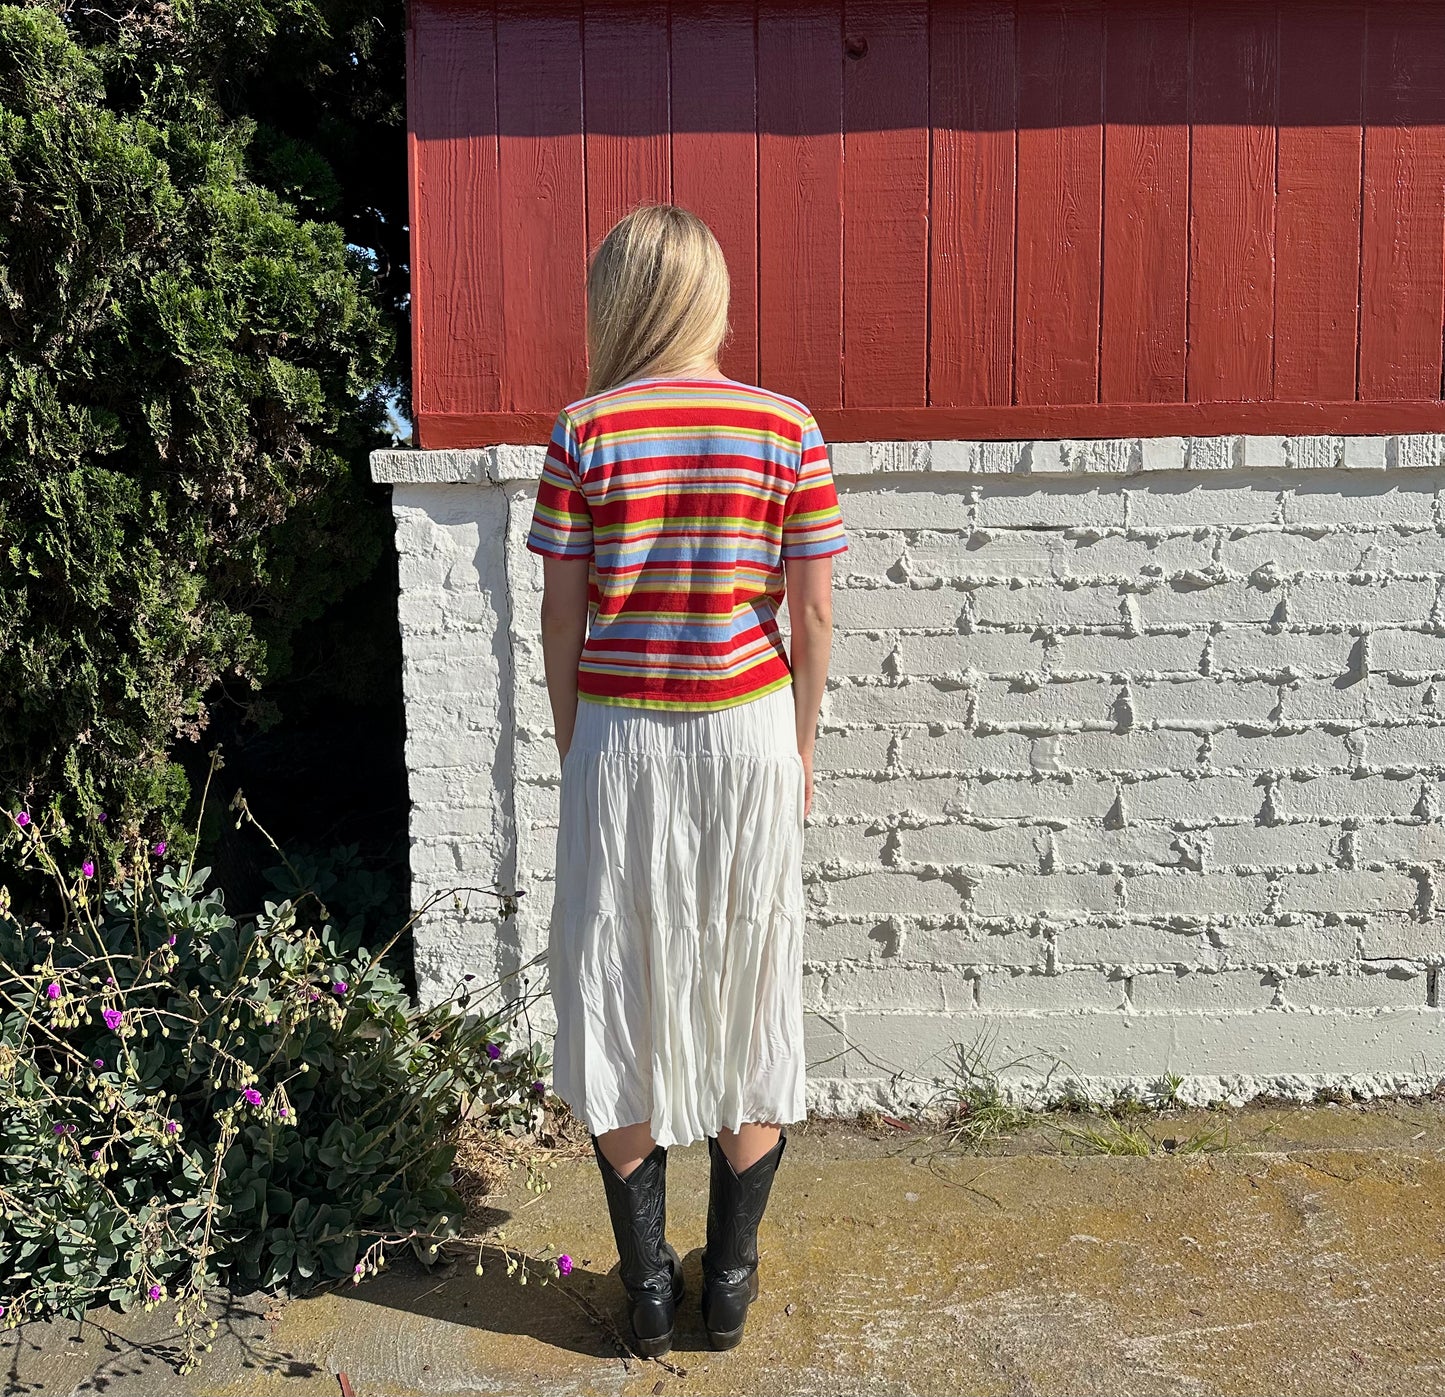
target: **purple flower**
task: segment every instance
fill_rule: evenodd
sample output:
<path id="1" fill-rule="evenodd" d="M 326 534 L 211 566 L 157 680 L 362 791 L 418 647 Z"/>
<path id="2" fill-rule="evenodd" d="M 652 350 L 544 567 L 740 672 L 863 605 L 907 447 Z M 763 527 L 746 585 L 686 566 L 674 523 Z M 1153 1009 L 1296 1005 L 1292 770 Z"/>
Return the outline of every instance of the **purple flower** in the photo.
<path id="1" fill-rule="evenodd" d="M 284 1118 L 288 1116 L 288 1108 L 284 1106 L 278 1107 L 278 1113 L 280 1117 Z"/>
<path id="2" fill-rule="evenodd" d="M 15 821 L 19 826 L 24 827 L 30 825 L 31 818 L 27 811 L 22 810 L 15 815 Z"/>
<path id="3" fill-rule="evenodd" d="M 262 1097 L 259 1091 L 254 1088 L 246 1088 L 243 1094 L 244 1100 L 249 1104 L 253 1106 L 260 1106 L 262 1103 Z"/>
<path id="4" fill-rule="evenodd" d="M 154 853 L 158 856 L 164 854 L 167 846 L 165 841 L 163 840 L 156 843 L 154 847 Z"/>
<path id="5" fill-rule="evenodd" d="M 108 1028 L 112 1031 L 117 1031 L 123 1022 L 123 1015 L 122 1011 L 107 1008 L 103 1012 L 103 1018 Z"/>
<path id="6" fill-rule="evenodd" d="M 176 935 L 173 934 L 168 937 L 168 945 L 173 946 L 176 944 L 177 939 Z"/>
<path id="7" fill-rule="evenodd" d="M 332 985 L 333 993 L 339 996 L 344 996 L 347 992 L 349 987 L 347 982 L 343 980 L 338 980 Z"/>
<path id="8" fill-rule="evenodd" d="M 545 1084 L 542 1080 L 533 1081 L 532 1090 L 538 1094 L 543 1094 L 545 1091 Z"/>
<path id="9" fill-rule="evenodd" d="M 90 878 L 94 876 L 95 866 L 92 860 L 87 859 L 82 865 L 82 870 L 83 874 L 86 878 Z"/>
<path id="10" fill-rule="evenodd" d="M 53 1131 L 56 1136 L 63 1136 L 66 1132 L 66 1126 L 62 1123 L 56 1123 L 53 1127 Z"/>
<path id="11" fill-rule="evenodd" d="M 93 1067 L 97 1070 L 102 1070 L 105 1065 L 104 1058 L 98 1058 L 93 1061 Z"/>
<path id="12" fill-rule="evenodd" d="M 569 1254 L 563 1254 L 558 1257 L 557 1262 L 558 1268 L 560 1275 L 565 1276 L 569 1275 L 573 1269 L 573 1261 Z"/>
<path id="13" fill-rule="evenodd" d="M 102 1152 L 98 1149 L 96 1149 L 91 1151 L 93 1160 L 100 1160 Z"/>
<path id="14" fill-rule="evenodd" d="M 59 999 L 61 992 L 61 986 L 56 982 L 52 982 L 47 986 L 46 993 L 46 997 L 51 1000 Z"/>
<path id="15" fill-rule="evenodd" d="M 152 1284 L 149 1289 L 148 1294 L 150 1300 L 155 1301 L 160 1299 L 161 1295 L 161 1287 L 156 1284 Z"/>
<path id="16" fill-rule="evenodd" d="M 178 1126 L 175 1121 L 169 1120 L 165 1123 L 165 1133 L 173 1135 L 178 1131 Z"/>
<path id="17" fill-rule="evenodd" d="M 498 1059 L 501 1055 L 501 1048 L 497 1044 L 489 1042 L 486 1046 L 486 1051 L 489 1058 L 494 1061 Z"/>
<path id="18" fill-rule="evenodd" d="M 108 817 L 106 812 L 100 812 L 98 818 L 100 822 L 105 823 Z"/>

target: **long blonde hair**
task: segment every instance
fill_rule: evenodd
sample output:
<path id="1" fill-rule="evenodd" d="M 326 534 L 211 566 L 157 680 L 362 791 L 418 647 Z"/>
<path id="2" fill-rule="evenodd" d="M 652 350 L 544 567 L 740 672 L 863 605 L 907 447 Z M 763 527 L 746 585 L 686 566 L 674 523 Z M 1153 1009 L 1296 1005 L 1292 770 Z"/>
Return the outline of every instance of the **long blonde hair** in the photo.
<path id="1" fill-rule="evenodd" d="M 616 223 L 599 245 L 590 264 L 586 281 L 588 360 L 587 394 L 599 393 L 634 378 L 671 376 L 704 365 L 728 337 L 730 280 L 722 249 L 706 223 L 687 209 L 671 204 L 646 204 L 636 207 Z"/>

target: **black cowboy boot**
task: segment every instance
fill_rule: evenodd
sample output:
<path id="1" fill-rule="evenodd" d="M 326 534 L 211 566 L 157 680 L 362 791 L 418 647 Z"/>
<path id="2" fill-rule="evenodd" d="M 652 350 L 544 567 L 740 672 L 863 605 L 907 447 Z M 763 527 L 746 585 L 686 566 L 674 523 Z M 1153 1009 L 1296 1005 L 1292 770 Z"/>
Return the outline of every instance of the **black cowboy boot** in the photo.
<path id="1" fill-rule="evenodd" d="M 592 1143 L 602 1176 L 614 1235 L 620 1259 L 620 1275 L 630 1301 L 630 1317 L 636 1351 L 647 1358 L 664 1355 L 672 1345 L 675 1308 L 683 1293 L 682 1263 L 673 1247 L 664 1240 L 666 1149 L 658 1144 L 625 1179 L 616 1171 L 603 1154 L 594 1135 Z"/>
<path id="2" fill-rule="evenodd" d="M 713 1349 L 730 1349 L 741 1341 L 748 1305 L 759 1293 L 758 1275 L 757 1230 L 766 1207 L 775 1172 L 787 1139 L 781 1134 L 776 1146 L 740 1174 L 736 1173 L 715 1137 L 708 1137 L 711 1170 L 706 1249 L 703 1257 L 702 1314 L 709 1341 Z"/>

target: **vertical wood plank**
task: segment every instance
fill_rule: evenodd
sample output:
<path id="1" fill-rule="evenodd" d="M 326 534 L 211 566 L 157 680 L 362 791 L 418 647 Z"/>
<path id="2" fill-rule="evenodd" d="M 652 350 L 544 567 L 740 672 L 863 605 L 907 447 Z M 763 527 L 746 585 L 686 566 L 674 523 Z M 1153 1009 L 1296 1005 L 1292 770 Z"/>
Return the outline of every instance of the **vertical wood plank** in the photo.
<path id="1" fill-rule="evenodd" d="M 844 183 L 843 236 L 844 402 L 846 406 L 880 407 L 924 405 L 927 391 L 928 242 L 928 86 L 918 78 L 928 71 L 928 0 L 844 0 L 845 57 L 843 72 Z"/>
<path id="2" fill-rule="evenodd" d="M 1189 12 L 1187 6 L 1163 0 L 1127 0 L 1109 5 L 1106 25 L 1102 301 L 1100 396 L 1106 402 L 1176 402 L 1184 400 L 1188 289 L 1188 76 Z"/>
<path id="3" fill-rule="evenodd" d="M 463 8 L 420 1 L 411 8 L 408 27 L 408 139 L 411 216 L 411 288 L 413 351 L 413 406 L 420 434 L 427 414 L 496 411 L 502 406 L 500 336 L 502 316 L 494 10 L 490 3 Z"/>
<path id="4" fill-rule="evenodd" d="M 754 383 L 758 375 L 758 180 L 756 114 L 756 4 L 719 0 L 705 0 L 701 3 L 674 6 L 671 23 L 671 98 L 672 200 L 705 220 L 721 244 L 729 268 L 731 337 L 720 356 L 721 368 L 731 377 Z"/>
<path id="5" fill-rule="evenodd" d="M 551 411 L 581 394 L 586 378 L 585 313 L 586 227 L 582 122 L 581 9 L 578 0 L 556 0 L 545 8 L 504 0 L 499 6 L 497 34 L 503 296 L 502 391 L 505 411 Z"/>
<path id="6" fill-rule="evenodd" d="M 1278 6 L 1270 0 L 1213 0 L 1195 5 L 1192 74 L 1190 257 L 1190 346 L 1187 367 L 1187 390 L 1190 401 L 1257 400 L 1272 397 L 1274 277 L 1274 225 L 1278 75 Z"/>
<path id="7" fill-rule="evenodd" d="M 1018 0 L 1018 108 L 1017 243 L 1015 400 L 1019 403 L 1096 402 L 1098 392 L 1102 194 L 1102 113 L 1103 5 L 1096 0 Z"/>
<path id="8" fill-rule="evenodd" d="M 1013 0 L 935 0 L 932 9 L 929 54 L 931 133 L 929 403 L 941 405 L 1007 405 L 1012 401 L 1013 341 L 1015 154 L 1017 110 Z"/>
<path id="9" fill-rule="evenodd" d="M 759 265 L 760 382 L 818 408 L 838 408 L 842 401 L 842 67 L 841 0 L 760 0 L 758 70 L 760 260 Z"/>
<path id="10" fill-rule="evenodd" d="M 669 147 L 668 50 L 668 6 L 665 0 L 587 0 L 583 7 L 583 122 L 585 131 L 587 234 L 589 252 L 595 249 L 618 219 L 639 203 L 671 200 L 671 160 Z"/>
<path id="11" fill-rule="evenodd" d="M 1275 274 L 1274 397 L 1283 400 L 1351 401 L 1355 398 L 1359 287 L 1365 7 L 1361 0 L 1313 0 L 1281 5 Z"/>
<path id="12" fill-rule="evenodd" d="M 1441 391 L 1441 338 L 1445 293 L 1445 10 L 1438 6 L 1402 3 L 1374 3 L 1368 9 L 1365 96 L 1363 253 L 1358 397 L 1363 400 L 1439 398 Z"/>

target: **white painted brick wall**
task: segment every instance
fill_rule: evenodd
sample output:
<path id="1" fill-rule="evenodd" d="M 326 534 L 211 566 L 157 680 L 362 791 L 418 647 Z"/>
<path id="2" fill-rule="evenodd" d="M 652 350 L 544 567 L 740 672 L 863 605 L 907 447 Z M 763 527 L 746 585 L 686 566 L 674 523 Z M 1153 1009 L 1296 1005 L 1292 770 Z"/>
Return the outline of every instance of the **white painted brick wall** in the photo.
<path id="1" fill-rule="evenodd" d="M 1145 1088 L 1176 1072 L 1189 1099 L 1243 1098 L 1263 1089 L 1298 1096 L 1341 1082 L 1365 1093 L 1420 1089 L 1445 1076 L 1445 1020 L 1438 983 L 1445 946 L 1445 437 L 1209 438 L 1112 442 L 858 443 L 831 448 L 851 549 L 836 562 L 834 658 L 819 724 L 817 786 L 806 842 L 808 1041 L 811 1103 L 831 1111 L 937 1101 L 962 1047 L 983 1046 L 1016 1097 L 1046 1098 L 1074 1078 L 1094 1089 Z M 434 1000 L 462 975 L 509 976 L 546 949 L 559 777 L 537 632 L 542 562 L 524 549 L 541 450 L 501 446 L 477 452 L 377 452 L 372 473 L 395 486 L 411 784 L 414 904 L 456 884 L 502 892 L 439 904 L 417 929 L 422 993 Z"/>

